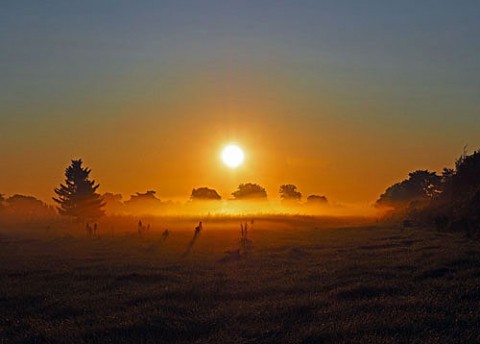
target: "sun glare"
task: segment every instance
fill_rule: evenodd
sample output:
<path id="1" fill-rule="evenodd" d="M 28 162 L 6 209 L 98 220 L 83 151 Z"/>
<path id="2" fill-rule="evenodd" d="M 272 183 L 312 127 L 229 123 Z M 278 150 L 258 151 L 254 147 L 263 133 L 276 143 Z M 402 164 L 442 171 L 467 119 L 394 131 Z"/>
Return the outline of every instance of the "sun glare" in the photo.
<path id="1" fill-rule="evenodd" d="M 231 168 L 235 168 L 239 166 L 243 163 L 244 159 L 244 155 L 243 151 L 239 146 L 235 145 L 232 144 L 227 146 L 222 150 L 221 157 L 222 161 L 229 167 Z"/>

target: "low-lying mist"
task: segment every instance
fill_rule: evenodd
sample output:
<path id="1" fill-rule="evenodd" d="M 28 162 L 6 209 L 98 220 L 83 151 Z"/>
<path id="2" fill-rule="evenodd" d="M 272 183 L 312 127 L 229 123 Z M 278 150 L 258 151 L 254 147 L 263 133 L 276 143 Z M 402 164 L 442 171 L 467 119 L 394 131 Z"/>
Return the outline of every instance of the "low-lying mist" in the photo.
<path id="1" fill-rule="evenodd" d="M 216 201 L 189 201 L 185 203 L 177 202 L 173 201 L 163 202 L 153 205 L 149 202 L 137 204 L 133 207 L 126 204 L 112 208 L 107 205 L 106 212 L 109 215 L 143 216 L 185 216 L 189 217 L 216 216 L 236 216 L 259 215 L 300 215 L 323 216 L 350 216 L 373 217 L 377 215 L 378 211 L 370 205 L 354 204 L 345 204 L 333 205 L 326 203 L 312 204 L 264 200 L 220 200 Z"/>
<path id="2" fill-rule="evenodd" d="M 160 233 L 166 230 L 175 232 L 182 231 L 192 231 L 201 220 L 208 231 L 215 230 L 238 231 L 239 224 L 246 220 L 250 223 L 255 222 L 255 228 L 276 230 L 306 226 L 310 228 L 336 227 L 362 225 L 375 222 L 374 211 L 366 206 L 343 206 L 321 205 L 315 207 L 299 204 L 288 204 L 280 202 L 266 201 L 221 201 L 199 201 L 183 203 L 164 202 L 156 207 L 137 207 L 131 211 L 127 206 L 114 212 L 107 211 L 103 217 L 94 221 L 77 221 L 71 218 L 60 216 L 53 207 L 49 206 L 27 211 L 18 209 L 0 212 L 0 233 L 23 233 L 51 237 L 68 235 L 83 236 L 88 232 L 87 223 L 90 228 L 95 228 L 95 236 L 104 237 L 115 237 L 121 235 L 140 234 L 140 227 L 147 233 Z"/>

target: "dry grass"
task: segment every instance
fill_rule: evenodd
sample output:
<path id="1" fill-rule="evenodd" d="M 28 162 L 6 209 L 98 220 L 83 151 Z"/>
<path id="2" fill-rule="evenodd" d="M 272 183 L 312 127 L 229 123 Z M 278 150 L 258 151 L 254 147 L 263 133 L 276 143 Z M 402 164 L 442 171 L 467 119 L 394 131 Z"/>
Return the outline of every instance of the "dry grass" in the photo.
<path id="1" fill-rule="evenodd" d="M 383 226 L 339 228 L 320 227 L 315 219 L 279 221 L 257 221 L 248 234 L 251 244 L 247 255 L 242 251 L 240 259 L 224 259 L 227 251 L 234 252 L 240 248 L 239 222 L 233 219 L 219 223 L 204 222 L 204 230 L 186 255 L 195 223 L 185 227 L 188 231 L 173 228 L 168 239 L 162 240 L 161 228 L 143 237 L 130 234 L 108 235 L 92 240 L 76 235 L 65 235 L 58 232 L 49 235 L 13 234 L 5 229 L 0 231 L 0 284 L 0 342 L 142 342 L 255 343 L 396 342 L 480 342 L 480 316 L 477 311 L 480 301 L 480 246 L 460 236 L 421 229 L 402 230 Z"/>

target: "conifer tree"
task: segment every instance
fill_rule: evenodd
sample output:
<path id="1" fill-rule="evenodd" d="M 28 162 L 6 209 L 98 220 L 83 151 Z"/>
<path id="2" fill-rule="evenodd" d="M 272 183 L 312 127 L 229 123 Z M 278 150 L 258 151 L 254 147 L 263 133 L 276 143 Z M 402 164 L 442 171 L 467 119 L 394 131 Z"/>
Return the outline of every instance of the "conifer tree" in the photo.
<path id="1" fill-rule="evenodd" d="M 77 160 L 73 160 L 70 166 L 65 170 L 65 184 L 61 184 L 60 187 L 54 190 L 57 196 L 52 199 L 59 204 L 58 209 L 61 215 L 70 216 L 80 221 L 92 221 L 96 220 L 104 215 L 104 203 L 102 198 L 96 191 L 100 184 L 95 185 L 95 181 L 89 179 L 90 169 L 82 166 L 82 159 Z"/>

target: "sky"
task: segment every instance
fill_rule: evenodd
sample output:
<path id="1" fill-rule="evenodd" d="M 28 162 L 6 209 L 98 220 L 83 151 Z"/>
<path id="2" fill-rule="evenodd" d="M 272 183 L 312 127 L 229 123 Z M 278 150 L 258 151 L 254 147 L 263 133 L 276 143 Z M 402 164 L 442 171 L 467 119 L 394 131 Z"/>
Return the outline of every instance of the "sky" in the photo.
<path id="1" fill-rule="evenodd" d="M 241 182 L 254 182 L 265 186 L 270 197 L 277 198 L 279 184 L 294 183 L 304 195 L 321 194 L 338 203 L 371 203 L 390 185 L 416 169 L 438 170 L 451 165 L 467 144 L 471 151 L 480 147 L 480 5 L 479 1 L 341 1 L 122 1 L 11 1 L 2 2 L 0 12 L 0 193 L 34 195 L 48 202 L 71 159 L 82 157 L 101 186 L 99 191 L 126 195 L 155 189 L 161 199 L 187 199 L 193 187 L 210 186 L 227 198 Z M 223 165 L 219 158 L 221 148 L 234 141 L 245 150 L 246 163 L 234 171 Z"/>

